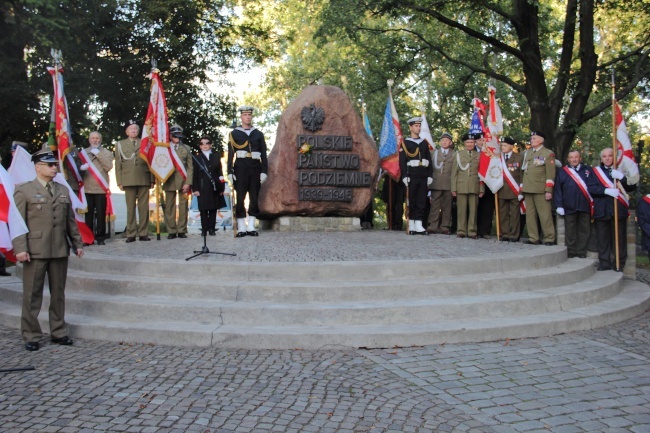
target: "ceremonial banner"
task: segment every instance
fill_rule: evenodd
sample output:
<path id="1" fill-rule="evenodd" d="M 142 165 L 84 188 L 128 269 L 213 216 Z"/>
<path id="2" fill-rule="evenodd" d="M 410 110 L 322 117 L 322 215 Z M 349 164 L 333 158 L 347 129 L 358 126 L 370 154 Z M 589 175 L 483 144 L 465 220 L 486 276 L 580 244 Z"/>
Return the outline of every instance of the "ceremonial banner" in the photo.
<path id="1" fill-rule="evenodd" d="M 151 91 L 149 105 L 142 133 L 140 151 L 140 155 L 147 163 L 151 171 L 160 182 L 164 183 L 173 173 L 175 169 L 179 171 L 185 181 L 186 178 L 186 171 L 182 163 L 174 150 L 170 147 L 168 121 L 166 103 L 163 86 L 159 76 L 159 71 L 154 68 L 149 76 L 151 79 Z"/>
<path id="2" fill-rule="evenodd" d="M 381 162 L 381 167 L 394 181 L 399 181 L 400 177 L 400 172 L 398 151 L 403 139 L 401 129 L 390 91 L 389 89 L 389 96 L 387 101 L 383 123 L 380 138 L 379 154 Z"/>
<path id="3" fill-rule="evenodd" d="M 365 109 L 363 109 L 363 120 L 364 128 L 366 132 L 373 141 L 374 143 L 374 138 L 372 134 L 370 123 Z"/>
<path id="4" fill-rule="evenodd" d="M 501 162 L 499 156 L 501 152 L 498 140 L 498 136 L 503 134 L 503 125 L 501 112 L 496 100 L 494 87 L 489 86 L 489 102 L 488 125 L 487 129 L 480 118 L 482 128 L 485 140 L 485 144 L 482 150 L 479 162 L 478 176 L 494 194 L 503 186 L 503 172 Z M 479 100 L 475 99 L 479 104 Z"/>
<path id="5" fill-rule="evenodd" d="M 16 261 L 13 252 L 12 240 L 18 236 L 25 234 L 29 231 L 20 213 L 16 207 L 13 196 L 14 195 L 15 185 L 8 172 L 0 164 L 0 249 L 7 258 L 14 262 Z"/>
<path id="6" fill-rule="evenodd" d="M 424 113 L 422 113 L 422 117 L 421 115 L 422 121 L 421 125 L 420 138 L 426 139 L 429 144 L 429 148 L 432 152 L 434 149 L 434 141 L 431 134 L 429 126 Z"/>
<path id="7" fill-rule="evenodd" d="M 624 120 L 618 103 L 616 101 L 615 106 L 616 142 L 617 146 L 616 152 L 618 158 L 617 163 L 618 169 L 623 172 L 627 179 L 627 184 L 632 185 L 638 183 L 639 179 L 639 172 L 638 168 L 627 131 L 626 124 Z"/>

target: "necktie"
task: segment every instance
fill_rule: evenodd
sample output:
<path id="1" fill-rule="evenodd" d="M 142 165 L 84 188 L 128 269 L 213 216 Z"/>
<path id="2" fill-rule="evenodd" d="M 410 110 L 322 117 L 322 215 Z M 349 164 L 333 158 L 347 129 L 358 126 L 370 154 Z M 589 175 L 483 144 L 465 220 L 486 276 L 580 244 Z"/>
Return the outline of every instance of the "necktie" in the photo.
<path id="1" fill-rule="evenodd" d="M 509 155 L 506 155 L 505 158 L 506 163 L 507 162 L 509 158 Z"/>
<path id="2" fill-rule="evenodd" d="M 46 182 L 46 189 L 48 193 L 51 196 L 49 197 L 53 197 L 53 195 L 51 185 L 49 181 L 47 184 Z"/>

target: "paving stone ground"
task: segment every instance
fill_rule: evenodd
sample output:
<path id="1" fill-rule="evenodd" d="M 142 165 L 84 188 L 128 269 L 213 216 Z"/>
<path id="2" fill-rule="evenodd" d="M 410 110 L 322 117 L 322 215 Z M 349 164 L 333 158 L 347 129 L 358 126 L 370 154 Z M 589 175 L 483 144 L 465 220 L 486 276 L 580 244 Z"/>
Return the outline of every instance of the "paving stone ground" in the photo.
<path id="1" fill-rule="evenodd" d="M 34 366 L 34 371 L 0 373 L 0 432 L 378 432 L 449 432 L 488 433 L 531 432 L 650 432 L 650 311 L 636 318 L 600 329 L 550 337 L 466 344 L 363 350 L 228 350 L 129 344 L 77 339 L 72 347 L 53 346 L 46 339 L 39 352 L 25 352 L 18 330 L 0 326 L 0 368 Z M 387 239 L 411 244 L 410 257 L 472 255 L 493 249 L 495 240 L 451 241 L 442 235 L 424 239 L 388 232 L 377 235 L 384 249 L 362 241 L 363 233 L 346 234 L 348 240 L 359 240 L 359 247 L 346 249 L 345 254 L 358 253 L 382 260 Z M 262 256 L 277 260 L 296 261 L 303 247 L 274 246 L 270 236 L 231 241 L 218 237 L 226 250 L 237 248 L 238 258 L 218 258 L 214 260 L 250 260 Z M 128 244 L 113 239 L 113 248 L 91 247 L 96 253 L 137 255 L 155 252 L 161 257 L 172 257 L 174 249 L 165 247 L 172 242 L 187 242 L 188 250 L 200 238 L 191 236 L 186 240 Z M 327 250 L 332 235 L 317 240 L 302 261 L 316 260 L 320 248 Z M 507 251 L 539 247 L 505 243 Z M 639 280 L 650 283 L 650 272 L 639 271 Z M 330 251 L 325 260 L 347 260 Z M 300 234 L 292 241 L 300 243 Z"/>

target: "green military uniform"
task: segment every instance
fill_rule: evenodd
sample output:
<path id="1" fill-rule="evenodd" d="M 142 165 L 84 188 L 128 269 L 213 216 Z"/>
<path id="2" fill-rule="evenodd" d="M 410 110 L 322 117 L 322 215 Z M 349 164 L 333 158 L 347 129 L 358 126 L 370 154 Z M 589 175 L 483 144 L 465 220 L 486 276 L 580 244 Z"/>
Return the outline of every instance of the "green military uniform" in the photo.
<path id="1" fill-rule="evenodd" d="M 65 301 L 64 294 L 70 250 L 68 239 L 71 241 L 75 250 L 82 248 L 82 240 L 76 224 L 68 189 L 54 182 L 49 182 L 51 193 L 46 189 L 45 182 L 37 178 L 17 186 L 14 193 L 15 203 L 30 232 L 13 239 L 13 248 L 16 255 L 27 251 L 31 260 L 23 263 L 23 297 L 21 323 L 21 330 L 24 341 L 38 343 L 43 334 L 37 318 L 42 305 L 44 282 L 47 273 L 50 295 L 49 318 L 50 335 L 52 339 L 59 339 L 67 336 L 68 331 L 64 321 Z"/>
<path id="2" fill-rule="evenodd" d="M 438 148 L 432 153 L 433 171 L 433 181 L 429 187 L 431 191 L 431 206 L 428 218 L 428 229 L 432 232 L 440 232 L 449 234 L 451 228 L 452 214 L 451 176 L 453 167 L 456 163 L 456 151 L 450 147 L 447 149 Z"/>
<path id="3" fill-rule="evenodd" d="M 126 232 L 127 238 L 148 237 L 149 209 L 149 191 L 154 180 L 147 163 L 139 154 L 140 140 L 128 138 L 117 142 L 115 153 L 115 165 L 116 183 L 124 188 L 127 208 L 127 225 Z M 139 223 L 136 219 L 136 202 L 139 216 Z"/>
<path id="4" fill-rule="evenodd" d="M 554 153 L 542 145 L 536 149 L 530 148 L 524 153 L 522 189 L 525 198 L 526 210 L 526 221 L 530 243 L 539 243 L 540 237 L 537 221 L 539 220 L 544 235 L 543 243 L 555 243 L 555 230 L 552 217 L 552 204 L 550 200 L 546 200 L 545 193 L 553 193 L 556 170 Z"/>
<path id="5" fill-rule="evenodd" d="M 189 194 L 183 193 L 182 189 L 183 185 L 192 185 L 193 173 L 193 164 L 191 150 L 187 145 L 179 142 L 175 148 L 177 154 L 187 173 L 185 181 L 180 172 L 176 169 L 165 182 L 162 187 L 165 192 L 165 204 L 164 215 L 168 233 L 171 234 L 187 234 L 188 210 L 188 200 Z M 176 197 L 178 194 L 178 222 L 176 219 Z M 175 143 L 170 143 L 170 146 L 174 147 Z"/>
<path id="6" fill-rule="evenodd" d="M 452 193 L 456 193 L 457 201 L 457 234 L 462 237 L 467 236 L 475 238 L 477 235 L 477 213 L 478 195 L 484 193 L 484 187 L 483 183 L 479 181 L 478 172 L 480 152 L 463 149 L 457 152 L 455 158 L 455 162 L 452 166 L 451 183 L 451 189 Z"/>
<path id="7" fill-rule="evenodd" d="M 518 194 L 512 189 L 506 180 L 506 176 L 504 172 L 504 183 L 503 187 L 499 189 L 498 193 L 500 232 L 503 241 L 515 241 L 519 238 L 520 226 L 520 202 L 518 198 Z M 509 155 L 502 155 L 508 171 L 518 188 L 521 184 L 522 176 L 523 155 L 511 151 Z"/>

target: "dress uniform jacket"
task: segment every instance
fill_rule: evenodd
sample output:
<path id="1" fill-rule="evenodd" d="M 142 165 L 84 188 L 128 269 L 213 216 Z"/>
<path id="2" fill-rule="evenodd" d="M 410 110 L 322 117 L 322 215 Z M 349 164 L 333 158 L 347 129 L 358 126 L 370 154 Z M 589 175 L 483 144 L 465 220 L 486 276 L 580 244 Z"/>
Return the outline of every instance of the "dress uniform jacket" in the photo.
<path id="1" fill-rule="evenodd" d="M 478 194 L 484 192 L 484 184 L 479 181 L 478 172 L 480 153 L 476 151 L 469 152 L 465 149 L 456 152 L 455 161 L 452 167 L 451 186 L 451 191 L 460 194 Z"/>
<path id="2" fill-rule="evenodd" d="M 183 185 L 192 185 L 193 177 L 193 169 L 194 171 L 191 149 L 185 143 L 178 143 L 178 147 L 175 150 L 186 171 L 187 177 L 184 181 L 181 174 L 178 170 L 174 170 L 170 177 L 165 182 L 161 188 L 165 191 L 177 191 L 182 189 Z M 170 143 L 170 146 L 174 146 L 174 143 Z"/>
<path id="3" fill-rule="evenodd" d="M 154 181 L 154 176 L 150 171 L 147 162 L 139 156 L 140 145 L 140 141 L 136 139 L 132 141 L 128 138 L 118 142 L 116 146 L 115 157 L 116 181 L 118 185 L 127 186 L 145 186 L 149 187 Z"/>
<path id="4" fill-rule="evenodd" d="M 566 215 L 570 215 L 578 212 L 591 213 L 591 205 L 589 200 L 584 194 L 574 179 L 562 168 L 558 170 L 555 182 L 553 200 L 556 208 L 560 207 L 564 209 Z M 580 164 L 576 169 L 568 167 L 569 170 L 574 170 L 587 186 L 590 177 L 594 176 L 592 168 L 588 165 L 584 164 Z"/>
<path id="5" fill-rule="evenodd" d="M 246 218 L 246 210 L 244 205 L 245 197 L 248 193 L 249 199 L 248 216 L 259 216 L 258 197 L 261 186 L 260 174 L 268 174 L 268 165 L 266 144 L 263 133 L 254 127 L 247 131 L 239 125 L 230 133 L 228 150 L 227 173 L 235 176 L 235 187 L 237 199 L 235 218 Z"/>
<path id="6" fill-rule="evenodd" d="M 505 163 L 509 172 L 512 176 L 517 185 L 521 185 L 523 172 L 522 171 L 523 157 L 520 153 L 511 152 L 507 162 Z M 519 197 L 505 181 L 505 174 L 504 176 L 504 184 L 502 188 L 498 190 L 498 195 L 499 199 L 503 199 L 508 200 L 516 199 Z"/>
<path id="7" fill-rule="evenodd" d="M 409 201 L 409 219 L 416 221 L 421 221 L 425 219 L 426 215 L 426 206 L 428 189 L 427 186 L 427 178 L 434 176 L 428 140 L 422 139 L 406 138 L 400 148 L 399 155 L 399 159 L 401 174 L 401 180 L 407 177 L 411 180 L 408 185 Z"/>
<path id="8" fill-rule="evenodd" d="M 101 146 L 99 148 L 99 152 L 96 156 L 94 153 L 90 152 L 91 148 L 86 149 L 86 153 L 89 157 L 91 162 L 97 169 L 106 182 L 109 183 L 109 178 L 108 173 L 113 167 L 114 158 L 112 153 Z M 89 170 L 86 170 L 83 174 L 84 188 L 86 194 L 105 194 L 104 190 L 101 186 L 95 179 Z"/>
<path id="9" fill-rule="evenodd" d="M 555 161 L 555 154 L 544 146 L 540 146 L 537 151 L 529 148 L 524 155 L 522 189 L 523 193 L 552 193 L 554 185 L 556 172 Z"/>
<path id="10" fill-rule="evenodd" d="M 456 151 L 450 148 L 447 149 L 447 153 L 445 156 L 443 148 L 436 148 L 432 155 L 433 169 L 433 181 L 431 185 L 429 185 L 429 189 L 436 190 L 442 190 L 451 191 L 451 174 L 453 166 L 456 162 Z"/>

